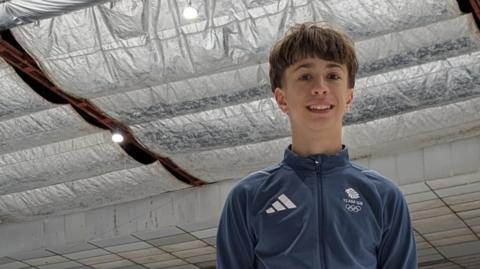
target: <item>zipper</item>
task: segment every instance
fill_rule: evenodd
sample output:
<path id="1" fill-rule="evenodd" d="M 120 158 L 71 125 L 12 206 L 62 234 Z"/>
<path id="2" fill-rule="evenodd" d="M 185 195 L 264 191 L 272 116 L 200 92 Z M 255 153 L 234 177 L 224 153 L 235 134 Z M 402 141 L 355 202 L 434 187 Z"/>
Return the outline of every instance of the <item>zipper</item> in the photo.
<path id="1" fill-rule="evenodd" d="M 321 268 L 325 268 L 324 255 L 325 255 L 323 249 L 325 245 L 323 241 L 323 200 L 321 192 L 322 192 L 320 184 L 321 184 L 321 179 L 320 162 L 316 160 L 315 161 L 315 172 L 317 177 L 315 181 L 316 192 L 317 202 L 317 222 L 320 229 L 318 236 L 317 244 L 320 258 L 319 264 Z M 321 212 L 318 211 L 320 210 Z"/>
<path id="2" fill-rule="evenodd" d="M 319 238 L 319 244 L 321 244 L 321 252 L 320 252 L 322 268 L 326 268 L 325 253 L 325 227 L 324 200 L 324 190 L 322 177 L 321 170 L 321 166 L 319 162 L 320 161 L 315 160 L 315 167 L 317 176 L 317 192 L 319 196 L 320 194 L 321 204 L 321 222 L 322 222 L 320 226 L 321 230 L 320 232 L 321 238 Z M 320 190 L 318 190 L 318 185 L 320 185 Z M 318 183 L 319 181 L 321 183 L 319 184 Z"/>

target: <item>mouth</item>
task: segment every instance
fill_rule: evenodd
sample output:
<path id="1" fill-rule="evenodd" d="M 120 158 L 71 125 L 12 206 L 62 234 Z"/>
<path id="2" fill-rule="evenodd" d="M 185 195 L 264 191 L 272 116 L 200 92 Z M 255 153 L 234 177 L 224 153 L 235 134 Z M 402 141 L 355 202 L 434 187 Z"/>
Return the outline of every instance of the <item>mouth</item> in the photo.
<path id="1" fill-rule="evenodd" d="M 327 112 L 331 110 L 335 107 L 333 104 L 316 104 L 314 105 L 310 105 L 306 106 L 307 109 L 313 112 Z"/>

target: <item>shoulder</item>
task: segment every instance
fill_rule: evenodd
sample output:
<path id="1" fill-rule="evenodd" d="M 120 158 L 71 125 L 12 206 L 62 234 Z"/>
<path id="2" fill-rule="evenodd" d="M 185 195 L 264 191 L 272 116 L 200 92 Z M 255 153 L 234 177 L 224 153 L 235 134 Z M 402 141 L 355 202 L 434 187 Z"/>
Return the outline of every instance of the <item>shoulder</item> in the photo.
<path id="1" fill-rule="evenodd" d="M 352 168 L 358 173 L 366 180 L 370 183 L 374 185 L 378 193 L 385 201 L 393 199 L 398 201 L 403 199 L 403 195 L 398 187 L 393 180 L 387 177 L 375 170 L 369 169 L 352 162 Z"/>
<path id="2" fill-rule="evenodd" d="M 382 211 L 382 227 L 388 228 L 395 224 L 400 225 L 405 222 L 410 222 L 409 217 L 408 206 L 402 192 L 394 182 L 377 171 L 365 168 L 356 164 L 352 164 L 352 167 L 357 170 L 361 177 L 371 185 L 380 200 Z"/>
<path id="3" fill-rule="evenodd" d="M 238 198 L 249 199 L 253 198 L 258 190 L 266 181 L 269 178 L 279 170 L 282 164 L 276 164 L 266 168 L 253 172 L 248 175 L 240 180 L 231 190 L 227 199 L 234 199 Z"/>

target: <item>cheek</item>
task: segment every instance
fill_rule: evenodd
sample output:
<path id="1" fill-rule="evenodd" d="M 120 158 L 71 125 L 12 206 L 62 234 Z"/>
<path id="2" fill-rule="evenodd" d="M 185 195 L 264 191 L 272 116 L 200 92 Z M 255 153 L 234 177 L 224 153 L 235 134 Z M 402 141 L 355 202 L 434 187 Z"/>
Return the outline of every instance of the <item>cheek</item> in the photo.
<path id="1" fill-rule="evenodd" d="M 289 109 L 292 110 L 297 110 L 297 111 L 303 107 L 305 102 L 304 103 L 300 97 L 301 96 L 297 96 L 294 98 L 289 99 L 288 106 Z"/>

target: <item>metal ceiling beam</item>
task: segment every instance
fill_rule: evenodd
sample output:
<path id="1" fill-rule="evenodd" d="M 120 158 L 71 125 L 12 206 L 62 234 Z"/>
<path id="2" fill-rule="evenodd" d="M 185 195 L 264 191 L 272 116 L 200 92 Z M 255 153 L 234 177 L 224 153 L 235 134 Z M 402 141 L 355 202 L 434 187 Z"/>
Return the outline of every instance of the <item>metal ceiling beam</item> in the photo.
<path id="1" fill-rule="evenodd" d="M 28 79 L 32 79 L 41 87 L 43 92 L 54 99 L 59 103 L 68 103 L 86 120 L 90 123 L 96 126 L 104 129 L 108 129 L 112 132 L 121 132 L 124 136 L 124 142 L 119 144 L 126 153 L 136 160 L 144 164 L 151 163 L 157 160 L 173 175 L 178 179 L 188 184 L 196 186 L 205 184 L 204 181 L 193 176 L 177 165 L 168 157 L 162 156 L 149 150 L 140 143 L 137 140 L 128 126 L 109 116 L 94 105 L 87 99 L 81 98 L 77 98 L 66 93 L 52 83 L 29 55 L 21 49 L 18 44 L 13 45 L 14 41 L 9 32 L 5 31 L 0 33 L 0 57 L 4 57 L 5 61 L 12 65 L 19 75 L 30 85 Z"/>
<path id="2" fill-rule="evenodd" d="M 479 19 L 480 21 L 480 1 L 478 0 L 470 0 L 470 3 L 472 7 L 474 15 L 478 21 Z"/>

